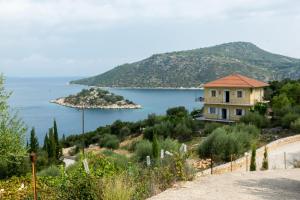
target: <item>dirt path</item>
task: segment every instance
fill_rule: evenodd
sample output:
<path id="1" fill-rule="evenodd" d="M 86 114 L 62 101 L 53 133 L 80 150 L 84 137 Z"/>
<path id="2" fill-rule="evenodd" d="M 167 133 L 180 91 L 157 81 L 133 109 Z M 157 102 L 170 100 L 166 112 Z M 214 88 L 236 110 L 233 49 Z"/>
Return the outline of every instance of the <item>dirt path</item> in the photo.
<path id="1" fill-rule="evenodd" d="M 300 169 L 289 169 L 287 170 L 272 170 L 268 171 L 246 172 L 240 173 L 242 172 L 229 173 L 221 175 L 216 175 L 197 178 L 195 181 L 185 183 L 179 188 L 172 188 L 154 197 L 150 198 L 150 200 L 300 200 Z"/>

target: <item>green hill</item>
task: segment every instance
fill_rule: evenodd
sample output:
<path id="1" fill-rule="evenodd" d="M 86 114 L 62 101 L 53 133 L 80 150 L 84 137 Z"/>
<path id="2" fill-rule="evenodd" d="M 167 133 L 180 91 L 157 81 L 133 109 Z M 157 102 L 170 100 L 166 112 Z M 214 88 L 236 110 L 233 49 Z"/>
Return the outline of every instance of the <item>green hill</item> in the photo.
<path id="1" fill-rule="evenodd" d="M 147 88 L 164 87 L 197 87 L 202 83 L 224 76 L 234 73 L 239 73 L 254 78 L 266 81 L 273 80 L 280 80 L 285 78 L 300 79 L 300 59 L 293 58 L 267 52 L 250 43 L 244 42 L 233 42 L 210 47 L 198 49 L 151 55 L 152 56 L 143 60 L 129 64 L 124 64 L 102 74 L 92 77 L 74 81 L 70 83 L 108 87 L 143 87 Z"/>

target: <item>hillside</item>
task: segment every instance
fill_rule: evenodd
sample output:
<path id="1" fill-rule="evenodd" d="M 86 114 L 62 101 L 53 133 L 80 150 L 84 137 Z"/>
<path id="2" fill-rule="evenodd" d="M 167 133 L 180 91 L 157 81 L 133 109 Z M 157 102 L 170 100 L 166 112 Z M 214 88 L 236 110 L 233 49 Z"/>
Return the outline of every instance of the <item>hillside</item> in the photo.
<path id="1" fill-rule="evenodd" d="M 233 73 L 238 73 L 265 81 L 274 80 L 279 80 L 285 78 L 289 78 L 296 79 L 300 78 L 300 59 L 297 59 L 270 53 L 259 48 L 252 43 L 242 42 L 233 42 L 210 47 L 185 51 L 157 54 L 143 60 L 129 64 L 121 65 L 105 73 L 92 77 L 74 81 L 70 83 L 96 86 L 111 87 L 143 87 L 147 88 L 164 87 L 197 87 L 202 83 Z"/>

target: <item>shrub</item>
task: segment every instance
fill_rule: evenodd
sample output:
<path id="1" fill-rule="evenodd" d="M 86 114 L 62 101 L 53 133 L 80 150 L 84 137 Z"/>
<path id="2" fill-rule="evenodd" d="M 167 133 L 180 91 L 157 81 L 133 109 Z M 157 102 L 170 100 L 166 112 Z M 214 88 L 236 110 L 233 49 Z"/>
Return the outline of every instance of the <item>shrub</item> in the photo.
<path id="1" fill-rule="evenodd" d="M 208 135 L 212 133 L 213 131 L 219 127 L 223 126 L 222 124 L 214 122 L 210 123 L 206 123 L 203 131 L 204 135 Z"/>
<path id="2" fill-rule="evenodd" d="M 101 138 L 99 142 L 99 143 L 101 147 L 105 147 L 113 149 L 117 149 L 119 146 L 120 141 L 119 140 L 117 136 L 115 135 L 108 134 L 104 134 Z"/>
<path id="3" fill-rule="evenodd" d="M 217 161 L 230 161 L 230 155 L 234 154 L 237 156 L 241 155 L 250 148 L 252 143 L 257 139 L 257 135 L 260 131 L 252 125 L 239 124 L 235 126 L 228 126 L 220 127 L 214 130 L 199 146 L 198 153 L 201 158 L 212 158 Z"/>
<path id="4" fill-rule="evenodd" d="M 256 171 L 256 148 L 254 144 L 252 148 L 251 158 L 250 167 L 250 171 Z"/>
<path id="5" fill-rule="evenodd" d="M 160 140 L 159 142 L 159 146 L 166 151 L 173 152 L 173 153 L 178 152 L 180 145 L 177 140 L 174 140 L 170 138 L 168 138 L 164 140 Z"/>
<path id="6" fill-rule="evenodd" d="M 186 141 L 191 139 L 192 135 L 192 130 L 186 126 L 186 124 L 182 122 L 177 124 L 174 130 L 174 138 L 177 138 L 182 141 Z"/>
<path id="7" fill-rule="evenodd" d="M 264 170 L 268 170 L 268 157 L 267 148 L 265 145 L 264 154 L 262 165 L 262 168 L 260 169 Z"/>
<path id="8" fill-rule="evenodd" d="M 293 122 L 291 124 L 291 128 L 294 130 L 299 132 L 300 130 L 300 118 L 297 119 Z"/>
<path id="9" fill-rule="evenodd" d="M 101 195 L 103 200 L 130 200 L 132 199 L 134 194 L 135 188 L 133 183 L 129 177 L 124 175 L 117 175 L 112 177 L 106 178 L 108 177 L 103 178 L 101 182 L 102 182 L 102 195 Z"/>
<path id="10" fill-rule="evenodd" d="M 122 127 L 120 131 L 119 136 L 122 138 L 124 138 L 130 135 L 131 133 L 130 129 L 126 126 L 124 127 Z"/>
<path id="11" fill-rule="evenodd" d="M 254 111 L 259 113 L 259 114 L 264 116 L 267 112 L 268 107 L 266 103 L 259 102 L 255 104 L 254 107 Z"/>
<path id="12" fill-rule="evenodd" d="M 146 156 L 152 156 L 152 143 L 148 140 L 142 140 L 136 144 L 135 150 L 135 154 L 138 160 L 141 161 L 146 159 Z"/>
<path id="13" fill-rule="evenodd" d="M 61 170 L 57 167 L 58 166 L 52 165 L 47 168 L 37 173 L 38 176 L 49 176 L 56 177 L 61 175 Z"/>
<path id="14" fill-rule="evenodd" d="M 154 128 L 152 127 L 146 127 L 143 131 L 144 138 L 151 141 L 153 140 L 154 130 Z"/>
<path id="15" fill-rule="evenodd" d="M 258 127 L 258 128 L 262 128 L 267 127 L 269 123 L 266 117 L 261 115 L 257 112 L 248 112 L 248 113 L 240 118 L 240 121 L 246 124 L 252 124 Z"/>
<path id="16" fill-rule="evenodd" d="M 289 128 L 291 127 L 291 123 L 298 119 L 299 117 L 299 115 L 294 113 L 288 113 L 284 115 L 281 120 L 281 124 L 283 128 Z"/>
<path id="17" fill-rule="evenodd" d="M 180 118 L 184 117 L 188 115 L 188 112 L 184 106 L 180 106 L 178 107 L 170 108 L 166 111 L 167 115 L 167 116 L 172 117 L 176 117 Z"/>

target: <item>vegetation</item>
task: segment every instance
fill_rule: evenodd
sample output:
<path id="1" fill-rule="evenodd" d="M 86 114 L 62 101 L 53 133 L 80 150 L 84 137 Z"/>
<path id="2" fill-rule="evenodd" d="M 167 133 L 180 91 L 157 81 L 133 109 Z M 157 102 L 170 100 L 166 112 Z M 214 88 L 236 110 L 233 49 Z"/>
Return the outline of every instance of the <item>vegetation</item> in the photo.
<path id="1" fill-rule="evenodd" d="M 35 152 L 35 154 L 38 150 L 39 146 L 38 140 L 36 135 L 35 130 L 33 127 L 30 134 L 30 145 L 29 152 Z"/>
<path id="2" fill-rule="evenodd" d="M 7 101 L 10 95 L 4 88 L 4 80 L 2 76 L 0 76 L 0 179 L 9 177 L 13 175 L 23 175 L 26 171 L 26 166 L 24 163 L 27 157 L 26 154 L 27 151 L 25 143 L 25 135 L 26 129 L 22 121 L 18 117 L 17 115 L 11 115 L 9 111 L 9 107 Z"/>
<path id="3" fill-rule="evenodd" d="M 236 156 L 236 157 L 240 156 L 244 154 L 244 152 L 248 151 L 253 143 L 257 141 L 260 131 L 253 125 L 238 124 L 234 126 L 226 126 L 220 127 L 216 129 L 206 138 L 203 141 L 200 145 L 198 151 L 200 158 L 211 158 L 215 161 L 230 161 L 231 154 Z"/>
<path id="4" fill-rule="evenodd" d="M 270 53 L 265 51 L 250 43 L 242 42 L 234 42 L 205 48 L 152 55 L 152 56 L 143 60 L 129 64 L 121 65 L 109 71 L 94 77 L 73 81 L 72 83 L 96 86 L 113 87 L 143 87 L 147 88 L 158 87 L 199 87 L 200 81 L 204 83 L 226 75 L 238 72 L 251 77 L 263 80 L 280 80 L 286 78 L 296 79 L 300 77 L 299 71 L 299 66 L 300 60 Z"/>
<path id="5" fill-rule="evenodd" d="M 262 115 L 258 112 L 248 112 L 247 114 L 241 117 L 240 121 L 246 124 L 250 124 L 254 125 L 259 128 L 263 128 L 267 127 L 269 123 L 267 119 L 264 115 Z"/>
<path id="6" fill-rule="evenodd" d="M 265 147 L 264 151 L 264 155 L 262 164 L 262 168 L 260 169 L 264 170 L 268 170 L 269 166 L 268 165 L 268 158 L 267 147 Z"/>
<path id="7" fill-rule="evenodd" d="M 256 147 L 257 146 L 253 145 L 251 153 L 250 169 L 250 171 L 256 171 Z"/>

